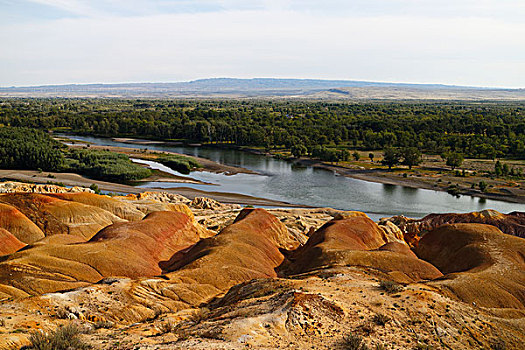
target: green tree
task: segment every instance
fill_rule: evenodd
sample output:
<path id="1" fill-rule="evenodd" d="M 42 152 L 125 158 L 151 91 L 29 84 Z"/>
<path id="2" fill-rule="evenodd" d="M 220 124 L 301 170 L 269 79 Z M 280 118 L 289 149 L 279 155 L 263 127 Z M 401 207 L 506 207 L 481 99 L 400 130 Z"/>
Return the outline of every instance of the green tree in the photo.
<path id="1" fill-rule="evenodd" d="M 97 184 L 91 184 L 89 188 L 94 191 L 95 194 L 100 194 L 101 192 Z"/>
<path id="2" fill-rule="evenodd" d="M 308 151 L 306 147 L 302 144 L 296 144 L 291 147 L 291 152 L 294 157 L 298 158 L 307 154 Z"/>
<path id="3" fill-rule="evenodd" d="M 503 174 L 503 176 L 505 176 L 509 175 L 510 172 L 508 164 L 503 164 L 502 170 Z"/>
<path id="4" fill-rule="evenodd" d="M 421 156 L 422 156 L 421 152 L 415 147 L 406 147 L 401 150 L 401 155 L 403 159 L 403 164 L 409 166 L 409 169 L 412 169 L 412 166 L 418 165 L 420 164 L 422 160 Z"/>
<path id="5" fill-rule="evenodd" d="M 372 163 L 373 163 L 374 155 L 373 153 L 369 153 L 368 157 L 369 157 Z"/>
<path id="6" fill-rule="evenodd" d="M 392 166 L 396 165 L 399 163 L 400 157 L 398 150 L 394 148 L 389 147 L 384 149 L 383 156 L 382 164 L 388 166 L 391 171 Z"/>
<path id="7" fill-rule="evenodd" d="M 462 154 L 455 152 L 450 152 L 446 154 L 446 165 L 452 167 L 452 169 L 453 171 L 456 167 L 460 167 L 463 162 L 464 159 Z"/>
<path id="8" fill-rule="evenodd" d="M 356 151 L 355 150 L 352 154 L 352 158 L 353 157 L 355 161 L 359 161 L 360 157 L 360 154 Z"/>
<path id="9" fill-rule="evenodd" d="M 494 171 L 496 176 L 499 177 L 503 175 L 503 168 L 501 162 L 498 160 L 495 164 Z"/>
<path id="10" fill-rule="evenodd" d="M 350 157 L 350 152 L 347 150 L 341 150 L 337 151 L 337 154 L 339 161 L 348 161 Z"/>
<path id="11" fill-rule="evenodd" d="M 483 192 L 485 192 L 488 186 L 486 182 L 482 181 L 480 181 L 478 185 L 480 190 Z"/>

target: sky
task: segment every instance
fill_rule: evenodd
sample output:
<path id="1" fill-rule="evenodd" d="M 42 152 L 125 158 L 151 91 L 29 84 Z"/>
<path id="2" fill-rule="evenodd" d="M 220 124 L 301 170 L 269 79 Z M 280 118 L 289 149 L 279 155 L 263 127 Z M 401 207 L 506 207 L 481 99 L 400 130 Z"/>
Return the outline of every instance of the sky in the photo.
<path id="1" fill-rule="evenodd" d="M 186 0 L 0 0 L 0 86 L 17 86 L 80 83 L 171 82 L 217 77 L 250 78 L 254 77 L 340 79 L 393 82 L 429 83 L 475 86 L 525 88 L 525 0 Z"/>

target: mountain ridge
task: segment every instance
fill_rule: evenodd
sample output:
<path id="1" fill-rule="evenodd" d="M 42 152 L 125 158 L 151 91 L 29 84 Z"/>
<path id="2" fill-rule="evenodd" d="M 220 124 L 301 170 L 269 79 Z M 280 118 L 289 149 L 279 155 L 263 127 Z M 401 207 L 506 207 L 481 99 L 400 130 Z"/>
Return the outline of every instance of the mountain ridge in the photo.
<path id="1" fill-rule="evenodd" d="M 258 97 L 330 99 L 411 99 L 506 100 L 525 100 L 525 89 L 478 87 L 438 84 L 399 83 L 352 80 L 294 79 L 268 78 L 253 78 L 249 79 L 227 78 L 207 78 L 183 82 L 145 83 L 107 83 L 50 85 L 7 87 L 0 87 L 0 97 L 109 97 L 132 98 L 252 98 Z"/>

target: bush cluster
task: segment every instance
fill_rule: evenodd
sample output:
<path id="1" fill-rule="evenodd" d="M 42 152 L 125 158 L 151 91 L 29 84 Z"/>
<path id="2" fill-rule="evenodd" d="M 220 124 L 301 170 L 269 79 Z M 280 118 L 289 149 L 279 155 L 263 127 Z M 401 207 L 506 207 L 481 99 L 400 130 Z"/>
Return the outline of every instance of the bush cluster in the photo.
<path id="1" fill-rule="evenodd" d="M 0 127 L 0 169 L 20 169 L 62 172 L 75 172 L 95 179 L 120 182 L 124 182 L 142 179 L 151 175 L 150 170 L 132 162 L 126 155 L 107 151 L 86 149 L 69 149 L 54 139 L 48 134 L 40 130 L 14 127 Z M 54 178 L 53 174 L 47 177 Z"/>
<path id="2" fill-rule="evenodd" d="M 142 179 L 151 175 L 151 170 L 143 167 L 130 161 L 126 155 L 108 151 L 84 149 L 69 149 L 66 153 L 66 159 L 63 171 L 68 171 L 80 173 L 94 179 L 121 182 L 133 181 Z"/>
<path id="3" fill-rule="evenodd" d="M 162 154 L 155 160 L 160 163 L 183 174 L 189 174 L 192 170 L 196 168 L 200 168 L 202 166 L 198 162 L 191 158 L 183 156 L 174 155 L 166 154 Z"/>

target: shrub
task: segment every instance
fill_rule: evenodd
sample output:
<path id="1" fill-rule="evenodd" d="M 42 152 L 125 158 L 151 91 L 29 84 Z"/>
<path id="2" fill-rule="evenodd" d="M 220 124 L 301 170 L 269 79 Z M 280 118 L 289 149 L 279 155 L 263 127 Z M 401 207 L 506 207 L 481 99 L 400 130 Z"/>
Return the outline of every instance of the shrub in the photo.
<path id="1" fill-rule="evenodd" d="M 393 281 L 387 280 L 381 280 L 379 284 L 379 288 L 385 291 L 390 294 L 391 293 L 396 293 L 402 291 L 404 287 L 401 285 Z"/>
<path id="2" fill-rule="evenodd" d="M 68 323 L 67 325 L 61 326 L 54 331 L 47 332 L 40 331 L 36 331 L 31 334 L 29 340 L 32 344 L 25 349 L 37 350 L 80 350 L 91 349 L 91 347 L 80 339 L 79 334 L 81 333 L 77 326 Z"/>
<path id="3" fill-rule="evenodd" d="M 95 194 L 100 194 L 101 192 L 97 184 L 91 184 L 89 188 L 94 191 Z"/>
<path id="4" fill-rule="evenodd" d="M 486 182 L 482 181 L 480 181 L 478 185 L 480 190 L 482 191 L 480 192 L 485 192 L 487 190 L 487 186 L 488 187 Z"/>
<path id="5" fill-rule="evenodd" d="M 383 314 L 376 314 L 373 318 L 373 322 L 377 324 L 378 325 L 384 326 L 385 325 L 390 321 L 390 318 L 387 316 Z"/>
<path id="6" fill-rule="evenodd" d="M 458 185 L 450 185 L 447 189 L 447 193 L 452 194 L 450 195 L 458 196 L 461 192 L 461 191 Z"/>
<path id="7" fill-rule="evenodd" d="M 363 338 L 360 336 L 351 333 L 344 337 L 344 341 L 343 345 L 345 350 L 368 350 L 369 348 L 363 342 Z"/>
<path id="8" fill-rule="evenodd" d="M 69 318 L 69 314 L 70 314 L 69 310 L 67 308 L 60 306 L 62 307 L 58 307 L 58 308 L 55 313 L 56 313 L 56 317 L 60 319 L 65 319 Z"/>

